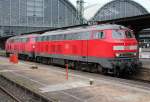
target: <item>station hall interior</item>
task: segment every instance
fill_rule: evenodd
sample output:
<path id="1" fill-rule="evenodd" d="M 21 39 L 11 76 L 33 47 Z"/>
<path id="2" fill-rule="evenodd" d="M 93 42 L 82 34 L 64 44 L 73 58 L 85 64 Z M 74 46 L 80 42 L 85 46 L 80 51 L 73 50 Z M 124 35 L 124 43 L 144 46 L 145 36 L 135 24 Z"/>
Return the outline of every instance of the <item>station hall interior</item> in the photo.
<path id="1" fill-rule="evenodd" d="M 129 17 L 141 16 L 144 17 L 149 14 L 150 11 L 147 5 L 148 5 L 149 1 L 146 1 L 146 3 L 142 2 L 142 0 L 109 0 L 97 1 L 93 2 L 89 1 L 78 0 L 78 2 L 75 0 L 1 0 L 0 5 L 0 36 L 4 45 L 4 42 L 8 37 L 23 34 L 25 33 L 36 32 L 43 30 L 58 28 L 76 25 L 88 24 L 86 23 L 91 22 L 97 22 L 109 21 L 106 23 L 110 23 L 109 20 L 116 21 L 114 20 L 121 19 L 128 20 L 128 16 Z M 136 29 L 135 33 L 137 33 L 134 35 L 138 35 L 138 38 L 140 42 L 142 42 L 143 47 L 149 47 L 145 44 L 150 42 L 149 41 L 149 27 L 145 27 L 142 29 Z M 130 24 L 124 26 L 131 27 L 130 22 L 125 22 Z M 148 25 L 149 25 L 149 22 L 145 21 L 145 22 L 141 21 L 144 23 Z M 136 25 L 139 26 L 141 25 Z"/>
<path id="2" fill-rule="evenodd" d="M 150 5 L 150 0 L 0 0 L 0 102 L 150 102 Z"/>

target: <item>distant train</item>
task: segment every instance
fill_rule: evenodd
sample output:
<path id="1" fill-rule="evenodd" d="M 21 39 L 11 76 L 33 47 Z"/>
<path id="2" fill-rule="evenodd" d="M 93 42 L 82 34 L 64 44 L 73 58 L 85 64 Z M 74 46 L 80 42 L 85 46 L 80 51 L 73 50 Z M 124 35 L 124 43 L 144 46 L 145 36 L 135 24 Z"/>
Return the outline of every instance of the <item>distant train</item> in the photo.
<path id="1" fill-rule="evenodd" d="M 117 76 L 120 76 L 121 74 L 130 73 L 130 74 L 134 73 L 141 64 L 138 59 L 138 44 L 131 30 L 123 26 L 117 25 L 105 24 L 103 25 L 98 25 L 76 28 L 69 29 L 63 30 L 50 31 L 42 34 L 40 35 L 35 34 L 27 35 L 17 36 L 10 38 L 6 41 L 6 45 L 5 48 L 7 55 L 11 54 L 12 53 L 17 53 L 20 58 L 25 59 L 35 60 L 35 61 L 47 64 L 56 64 L 63 65 L 68 64 L 70 68 L 92 72 L 112 73 L 113 74 Z"/>

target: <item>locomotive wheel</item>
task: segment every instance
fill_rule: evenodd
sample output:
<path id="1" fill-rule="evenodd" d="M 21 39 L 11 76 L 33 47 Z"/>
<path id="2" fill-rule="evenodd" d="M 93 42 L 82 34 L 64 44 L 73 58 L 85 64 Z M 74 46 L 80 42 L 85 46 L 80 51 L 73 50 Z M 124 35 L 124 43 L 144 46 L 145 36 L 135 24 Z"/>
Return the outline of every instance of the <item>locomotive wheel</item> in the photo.
<path id="1" fill-rule="evenodd" d="M 81 70 L 81 66 L 80 62 L 75 62 L 75 64 L 74 65 L 76 66 L 74 66 L 75 70 Z"/>
<path id="2" fill-rule="evenodd" d="M 49 57 L 47 63 L 48 65 L 52 64 L 52 62 L 50 58 Z"/>
<path id="3" fill-rule="evenodd" d="M 39 63 L 39 59 L 40 58 L 36 57 L 36 62 Z"/>
<path id="4" fill-rule="evenodd" d="M 116 67 L 114 69 L 114 76 L 116 77 L 120 77 L 120 69 Z"/>
<path id="5" fill-rule="evenodd" d="M 101 65 L 98 64 L 97 67 L 97 72 L 99 73 L 103 73 L 103 69 Z"/>
<path id="6" fill-rule="evenodd" d="M 95 73 L 99 72 L 98 71 L 97 65 L 95 64 L 89 64 L 88 69 L 89 69 L 88 72 Z"/>
<path id="7" fill-rule="evenodd" d="M 108 73 L 108 69 L 104 68 L 100 65 L 98 63 L 97 68 L 98 73 L 104 74 L 104 75 Z"/>
<path id="8" fill-rule="evenodd" d="M 44 56 L 42 59 L 42 64 L 47 64 L 47 60 Z"/>
<path id="9" fill-rule="evenodd" d="M 86 67 L 85 66 L 81 66 L 81 70 L 87 72 Z"/>

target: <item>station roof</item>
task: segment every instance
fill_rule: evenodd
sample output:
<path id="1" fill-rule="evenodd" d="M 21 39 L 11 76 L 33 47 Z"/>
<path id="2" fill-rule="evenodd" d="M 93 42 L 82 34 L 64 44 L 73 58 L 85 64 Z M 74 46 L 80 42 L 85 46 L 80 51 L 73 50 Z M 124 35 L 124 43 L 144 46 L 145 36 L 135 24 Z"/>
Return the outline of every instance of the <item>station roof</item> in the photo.
<path id="1" fill-rule="evenodd" d="M 90 20 L 93 16 L 94 18 L 94 16 L 103 6 L 108 4 L 109 3 L 113 1 L 118 1 L 116 0 L 84 0 L 85 2 L 85 8 L 84 17 L 88 20 Z M 131 1 L 133 1 L 138 4 L 142 6 L 144 8 L 149 12 L 150 12 L 150 5 L 149 7 L 150 3 L 150 0 L 130 0 Z M 75 1 L 77 0 L 70 0 L 75 6 Z M 125 1 L 129 1 L 129 0 L 128 0 Z"/>

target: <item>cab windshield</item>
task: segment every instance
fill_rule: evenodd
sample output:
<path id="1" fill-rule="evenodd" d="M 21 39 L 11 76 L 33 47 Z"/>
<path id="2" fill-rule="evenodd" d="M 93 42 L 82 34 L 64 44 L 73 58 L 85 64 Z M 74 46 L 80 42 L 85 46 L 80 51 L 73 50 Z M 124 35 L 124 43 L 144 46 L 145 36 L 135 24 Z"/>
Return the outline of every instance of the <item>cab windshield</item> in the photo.
<path id="1" fill-rule="evenodd" d="M 115 39 L 120 39 L 131 38 L 135 38 L 132 32 L 127 30 L 128 31 L 122 30 L 113 30 L 112 33 L 112 38 Z"/>

